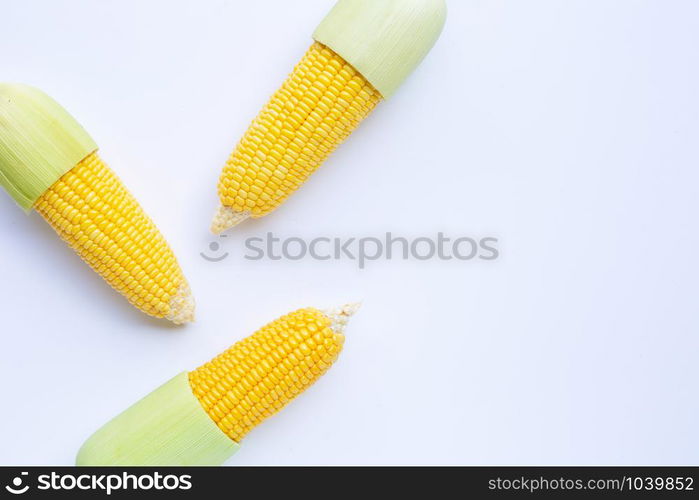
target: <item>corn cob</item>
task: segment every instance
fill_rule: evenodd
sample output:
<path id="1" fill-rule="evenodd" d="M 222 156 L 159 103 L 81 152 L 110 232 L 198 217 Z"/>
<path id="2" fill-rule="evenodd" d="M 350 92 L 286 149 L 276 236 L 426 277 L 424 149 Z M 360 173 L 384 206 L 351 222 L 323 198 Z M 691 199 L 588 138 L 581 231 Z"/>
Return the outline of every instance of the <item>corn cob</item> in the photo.
<path id="1" fill-rule="evenodd" d="M 261 422 L 277 412 L 324 374 L 338 357 L 344 342 L 344 330 L 349 318 L 358 309 L 355 304 L 324 312 L 311 308 L 301 309 L 279 318 L 233 346 L 217 357 L 191 372 L 178 375 L 109 422 L 90 437 L 81 448 L 76 461 L 78 465 L 219 465 L 238 450 L 243 437 Z"/>
<path id="2" fill-rule="evenodd" d="M 116 176 L 96 153 L 97 146 L 80 125 L 59 105 L 40 90 L 23 85 L 2 84 L 0 88 L 0 182 L 25 210 L 35 209 L 76 253 L 131 303 L 146 314 L 181 324 L 193 320 L 194 304 L 188 284 L 171 249 L 154 224 Z"/>
<path id="3" fill-rule="evenodd" d="M 271 213 L 299 188 L 339 145 L 346 139 L 383 99 L 390 97 L 430 50 L 441 32 L 446 14 L 445 0 L 340 0 L 314 33 L 315 41 L 288 78 L 261 111 L 228 159 L 218 182 L 219 207 L 212 222 L 211 231 L 218 234 L 251 217 L 258 218 Z"/>

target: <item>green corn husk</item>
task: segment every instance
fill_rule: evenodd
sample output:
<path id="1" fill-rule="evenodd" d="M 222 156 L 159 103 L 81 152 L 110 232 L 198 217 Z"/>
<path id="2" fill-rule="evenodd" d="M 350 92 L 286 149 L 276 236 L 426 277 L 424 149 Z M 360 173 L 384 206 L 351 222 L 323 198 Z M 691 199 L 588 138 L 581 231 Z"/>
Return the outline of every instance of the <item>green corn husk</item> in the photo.
<path id="1" fill-rule="evenodd" d="M 313 37 L 317 41 L 329 47 L 360 72 L 387 100 L 420 63 L 431 49 L 440 35 L 446 20 L 446 5 L 444 0 L 339 0 L 315 31 Z"/>
<path id="2" fill-rule="evenodd" d="M 221 431 L 203 408 L 192 392 L 187 373 L 183 372 L 169 381 L 127 409 L 95 432 L 83 445 L 78 453 L 75 465 L 84 466 L 176 466 L 221 465 L 241 447 Z"/>
<path id="3" fill-rule="evenodd" d="M 25 211 L 29 211 L 40 196 L 62 176 L 90 154 L 97 150 L 97 145 L 77 121 L 61 106 L 44 92 L 28 85 L 1 83 L 0 88 L 0 183 Z"/>

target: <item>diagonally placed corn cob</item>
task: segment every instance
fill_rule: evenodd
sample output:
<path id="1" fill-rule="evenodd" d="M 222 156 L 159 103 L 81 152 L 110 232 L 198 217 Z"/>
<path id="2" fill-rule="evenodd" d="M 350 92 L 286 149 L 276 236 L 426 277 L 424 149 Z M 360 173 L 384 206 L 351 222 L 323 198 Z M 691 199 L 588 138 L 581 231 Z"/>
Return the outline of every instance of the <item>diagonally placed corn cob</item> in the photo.
<path id="1" fill-rule="evenodd" d="M 257 218 L 267 215 L 278 207 L 305 182 L 308 178 L 376 106 L 383 99 L 390 97 L 427 54 L 438 38 L 446 18 L 445 0 L 340 0 L 312 35 L 315 41 L 292 73 L 259 114 L 227 161 L 218 183 L 220 205 L 211 226 L 212 232 L 219 234 L 250 217 Z"/>
<path id="2" fill-rule="evenodd" d="M 102 427 L 87 440 L 78 453 L 77 465 L 220 465 L 238 450 L 240 441 L 255 426 L 278 411 L 322 376 L 335 361 L 343 346 L 345 325 L 358 306 L 350 305 L 326 312 L 311 308 L 297 310 L 270 323 L 194 371 L 180 374 L 129 408 Z"/>
<path id="3" fill-rule="evenodd" d="M 178 324 L 193 320 L 194 304 L 187 282 L 171 249 L 154 224 L 112 171 L 104 164 L 96 152 L 97 146 L 83 128 L 55 101 L 38 89 L 26 85 L 0 84 L 0 183 L 24 210 L 35 209 L 78 254 L 115 289 L 140 310 L 152 316 L 168 319 Z"/>

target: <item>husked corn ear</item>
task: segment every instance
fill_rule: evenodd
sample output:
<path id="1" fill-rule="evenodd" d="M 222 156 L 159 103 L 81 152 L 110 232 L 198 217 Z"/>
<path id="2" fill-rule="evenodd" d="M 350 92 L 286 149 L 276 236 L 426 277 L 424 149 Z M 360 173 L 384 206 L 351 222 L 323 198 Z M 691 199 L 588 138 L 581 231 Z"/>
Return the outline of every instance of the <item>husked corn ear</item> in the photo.
<path id="1" fill-rule="evenodd" d="M 144 313 L 179 324 L 193 320 L 194 304 L 188 285 L 170 247 L 150 219 L 112 171 L 104 164 L 97 154 L 97 146 L 90 136 L 70 114 L 54 100 L 39 89 L 26 85 L 0 83 L 0 183 L 20 206 L 28 211 L 35 209 L 80 256 L 113 287 Z"/>
<path id="2" fill-rule="evenodd" d="M 188 284 L 169 245 L 151 220 L 113 172 L 100 158 L 97 153 L 92 153 L 64 175 L 39 198 L 34 207 L 64 240 L 98 273 L 116 290 L 123 295 L 135 306 L 149 315 L 170 320 L 178 324 L 193 320 L 194 305 Z"/>
<path id="3" fill-rule="evenodd" d="M 311 308 L 295 311 L 270 323 L 209 362 L 189 374 L 190 382 L 194 393 L 207 413 L 221 430 L 234 441 L 239 442 L 250 430 L 285 406 L 296 396 L 305 390 L 326 372 L 338 357 L 344 342 L 343 327 L 348 317 L 354 312 L 354 308 L 350 306 L 329 314 Z"/>
<path id="4" fill-rule="evenodd" d="M 315 41 L 288 78 L 258 115 L 226 163 L 218 184 L 219 206 L 210 228 L 216 235 L 250 217 L 259 218 L 273 211 L 295 192 L 376 106 L 383 99 L 389 98 L 429 52 L 442 30 L 446 17 L 445 0 L 339 0 L 312 35 Z"/>
<path id="5" fill-rule="evenodd" d="M 298 189 L 338 146 L 349 136 L 381 100 L 381 94 L 350 65 L 330 49 L 316 42 L 310 48 L 284 84 L 273 96 L 252 124 L 226 163 L 219 181 L 218 188 L 221 205 L 212 223 L 212 232 L 220 233 L 249 217 L 261 217 L 273 211 Z"/>
<path id="6" fill-rule="evenodd" d="M 179 465 L 220 465 L 239 449 L 241 441 L 248 432 L 266 418 L 274 414 L 316 381 L 336 361 L 344 342 L 344 327 L 359 305 L 347 305 L 325 312 L 312 308 L 297 310 L 270 323 L 194 371 L 181 373 L 133 405 L 96 431 L 82 446 L 77 457 L 77 465 L 148 466 Z"/>

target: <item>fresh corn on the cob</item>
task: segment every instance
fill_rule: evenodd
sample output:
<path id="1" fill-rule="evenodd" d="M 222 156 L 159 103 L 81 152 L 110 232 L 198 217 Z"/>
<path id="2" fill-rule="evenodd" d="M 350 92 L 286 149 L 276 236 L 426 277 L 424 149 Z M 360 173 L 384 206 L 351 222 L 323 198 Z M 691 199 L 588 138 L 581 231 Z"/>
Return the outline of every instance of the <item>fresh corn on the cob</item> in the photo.
<path id="1" fill-rule="evenodd" d="M 329 369 L 341 351 L 344 341 L 344 328 L 349 318 L 356 310 L 356 304 L 325 312 L 311 308 L 301 309 L 275 320 L 192 372 L 180 374 L 110 421 L 89 438 L 78 453 L 77 465 L 220 465 L 238 450 L 241 439 L 263 420 L 274 414 L 311 385 Z"/>
<path id="2" fill-rule="evenodd" d="M 441 32 L 446 16 L 445 0 L 340 0 L 314 33 L 315 41 L 292 73 L 259 114 L 227 161 L 218 183 L 220 204 L 211 226 L 212 232 L 219 234 L 250 217 L 259 218 L 272 212 L 297 190 L 324 161 L 354 130 L 382 99 L 390 97 L 430 50 Z"/>
<path id="3" fill-rule="evenodd" d="M 96 152 L 97 146 L 81 126 L 56 102 L 38 89 L 24 85 L 0 84 L 0 182 L 25 210 L 35 209 L 78 254 L 115 289 L 140 310 L 152 316 L 168 319 L 177 324 L 193 320 L 194 304 L 188 284 L 171 249 L 154 224 L 112 171 L 105 165 Z"/>

